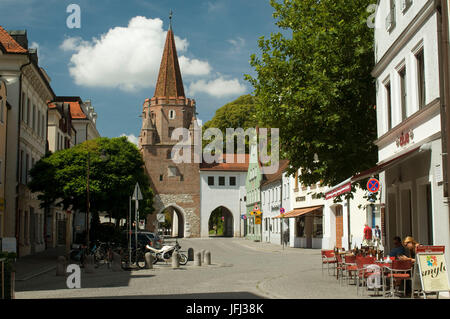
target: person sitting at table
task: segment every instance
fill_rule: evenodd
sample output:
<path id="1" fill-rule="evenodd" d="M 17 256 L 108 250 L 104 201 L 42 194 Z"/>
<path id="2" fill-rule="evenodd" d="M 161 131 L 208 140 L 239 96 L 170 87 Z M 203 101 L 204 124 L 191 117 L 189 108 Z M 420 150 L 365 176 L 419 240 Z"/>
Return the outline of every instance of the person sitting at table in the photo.
<path id="1" fill-rule="evenodd" d="M 406 253 L 402 256 L 398 257 L 402 260 L 409 260 L 413 263 L 415 262 L 416 258 L 416 249 L 420 244 L 415 241 L 413 237 L 409 236 L 404 239 L 404 243 L 403 243 L 406 249 L 405 250 Z"/>
<path id="2" fill-rule="evenodd" d="M 405 256 L 407 253 L 404 246 L 403 247 L 401 239 L 399 236 L 395 236 L 393 240 L 394 247 L 389 253 L 389 257 L 394 257 Z"/>

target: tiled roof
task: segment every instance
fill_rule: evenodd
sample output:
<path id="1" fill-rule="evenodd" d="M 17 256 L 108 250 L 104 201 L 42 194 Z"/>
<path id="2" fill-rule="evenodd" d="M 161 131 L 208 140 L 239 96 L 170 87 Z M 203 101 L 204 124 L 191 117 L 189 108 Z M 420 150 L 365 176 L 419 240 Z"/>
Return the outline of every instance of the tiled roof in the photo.
<path id="1" fill-rule="evenodd" d="M 200 171 L 236 171 L 247 172 L 250 159 L 249 154 L 243 154 L 245 163 L 239 163 L 238 160 L 239 160 L 238 156 L 239 154 L 225 154 L 224 157 L 226 162 L 222 163 L 214 163 L 210 164 L 206 163 L 200 163 Z"/>
<path id="2" fill-rule="evenodd" d="M 280 160 L 279 163 L 279 167 L 277 172 L 273 174 L 270 174 L 264 175 L 262 185 L 266 185 L 271 183 L 277 180 L 281 179 L 282 175 L 286 170 L 289 166 L 289 160 Z"/>
<path id="3" fill-rule="evenodd" d="M 164 50 L 161 62 L 160 69 L 156 86 L 154 97 L 167 97 L 165 98 L 174 97 L 176 98 L 181 97 L 185 97 L 184 88 L 180 69 L 177 54 L 174 37 L 173 31 L 169 29 L 167 36 Z"/>
<path id="4" fill-rule="evenodd" d="M 11 37 L 7 31 L 2 27 L 0 25 L 0 42 L 7 53 L 27 53 L 28 51 L 16 42 L 13 37 Z"/>
<path id="5" fill-rule="evenodd" d="M 87 119 L 87 117 L 85 113 L 83 111 L 79 102 L 67 102 L 70 106 L 70 111 L 72 119 Z"/>

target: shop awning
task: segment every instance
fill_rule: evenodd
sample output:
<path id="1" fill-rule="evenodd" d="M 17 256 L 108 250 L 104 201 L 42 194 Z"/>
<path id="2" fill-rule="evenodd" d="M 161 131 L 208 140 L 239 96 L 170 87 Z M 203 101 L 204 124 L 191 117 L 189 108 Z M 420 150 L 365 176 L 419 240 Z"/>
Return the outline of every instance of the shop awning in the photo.
<path id="1" fill-rule="evenodd" d="M 371 168 L 351 178 L 351 182 L 355 182 L 372 176 L 378 174 L 383 171 L 397 164 L 408 156 L 420 150 L 422 146 L 420 146 L 413 149 L 395 157 L 394 158 L 384 162 L 380 162 L 377 166 Z"/>
<path id="2" fill-rule="evenodd" d="M 320 211 L 322 210 L 324 206 L 322 205 L 320 206 L 316 206 L 304 208 L 301 208 L 295 209 L 289 212 L 284 214 L 284 217 L 283 215 L 279 215 L 274 218 L 293 218 L 306 215 L 311 213 L 315 213 Z"/>

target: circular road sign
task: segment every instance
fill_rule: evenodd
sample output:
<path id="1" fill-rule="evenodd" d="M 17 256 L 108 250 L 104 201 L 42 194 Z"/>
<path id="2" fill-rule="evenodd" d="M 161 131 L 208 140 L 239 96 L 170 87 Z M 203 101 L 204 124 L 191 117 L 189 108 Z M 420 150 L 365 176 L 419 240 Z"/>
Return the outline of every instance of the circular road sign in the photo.
<path id="1" fill-rule="evenodd" d="M 377 179 L 373 178 L 368 181 L 367 186 L 368 191 L 372 193 L 377 193 L 380 189 L 380 183 Z"/>
<path id="2" fill-rule="evenodd" d="M 280 211 L 281 214 L 284 214 L 285 213 L 285 209 L 283 208 L 281 208 Z"/>
<path id="3" fill-rule="evenodd" d="M 254 211 L 258 211 L 259 209 L 258 205 L 256 203 L 254 206 Z"/>

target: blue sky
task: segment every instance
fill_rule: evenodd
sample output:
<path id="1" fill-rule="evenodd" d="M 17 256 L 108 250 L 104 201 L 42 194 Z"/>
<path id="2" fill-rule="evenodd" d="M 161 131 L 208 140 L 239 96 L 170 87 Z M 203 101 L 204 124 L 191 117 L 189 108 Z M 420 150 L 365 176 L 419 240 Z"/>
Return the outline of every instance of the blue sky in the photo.
<path id="1" fill-rule="evenodd" d="M 144 99 L 153 96 L 156 77 L 162 53 L 162 48 L 168 26 L 168 14 L 173 9 L 173 29 L 176 36 L 186 95 L 197 100 L 197 111 L 201 120 L 206 121 L 212 117 L 216 109 L 243 94 L 253 92 L 250 84 L 244 80 L 244 74 L 255 74 L 249 64 L 250 54 L 259 52 L 257 45 L 258 37 L 277 31 L 272 15 L 273 9 L 267 0 L 127 0 L 0 0 L 0 23 L 6 30 L 27 29 L 29 44 L 38 48 L 40 63 L 52 79 L 52 87 L 57 95 L 81 96 L 83 100 L 91 99 L 98 115 L 98 130 L 102 136 L 115 137 L 124 134 L 138 136 L 141 125 L 140 115 Z M 73 3 L 81 7 L 81 29 L 69 29 L 66 25 L 67 16 L 66 7 Z"/>

